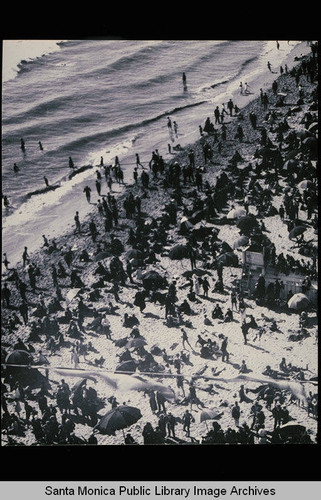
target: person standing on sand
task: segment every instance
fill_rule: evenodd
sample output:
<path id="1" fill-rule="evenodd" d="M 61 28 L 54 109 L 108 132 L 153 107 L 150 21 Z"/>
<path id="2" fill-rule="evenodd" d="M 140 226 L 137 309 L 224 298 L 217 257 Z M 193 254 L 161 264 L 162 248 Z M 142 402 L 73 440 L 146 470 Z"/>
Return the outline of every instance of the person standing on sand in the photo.
<path id="1" fill-rule="evenodd" d="M 263 105 L 263 109 L 266 110 L 268 106 L 269 102 L 268 95 L 267 97 L 266 91 L 263 95 L 262 101 Z"/>
<path id="2" fill-rule="evenodd" d="M 8 265 L 10 262 L 8 261 L 7 254 L 5 253 L 3 253 L 4 258 L 3 261 L 2 261 L 6 269 L 7 271 L 8 269 Z"/>
<path id="3" fill-rule="evenodd" d="M 239 405 L 237 401 L 235 401 L 235 403 L 233 407 L 232 406 L 231 414 L 235 422 L 235 426 L 238 427 L 239 427 L 239 420 L 241 411 Z"/>
<path id="4" fill-rule="evenodd" d="M 74 234 L 79 233 L 80 235 L 81 231 L 81 228 L 79 216 L 79 212 L 77 210 L 76 213 L 74 217 L 75 224 L 76 228 L 75 229 Z"/>
<path id="5" fill-rule="evenodd" d="M 90 203 L 91 197 L 91 188 L 89 186 L 85 186 L 84 190 L 82 191 L 85 193 L 86 197 L 88 203 Z"/>
<path id="6" fill-rule="evenodd" d="M 182 77 L 183 85 L 185 91 L 187 88 L 187 81 L 185 72 L 183 72 Z"/>
<path id="7" fill-rule="evenodd" d="M 25 267 L 26 263 L 29 263 L 30 262 L 30 258 L 28 254 L 27 248 L 25 245 L 23 255 L 22 254 L 23 263 L 23 267 Z"/>
<path id="8" fill-rule="evenodd" d="M 190 429 L 191 423 L 195 422 L 195 419 L 188 409 L 187 409 L 184 414 L 182 419 L 183 427 L 183 431 L 185 431 L 187 437 L 190 437 Z"/>
<path id="9" fill-rule="evenodd" d="M 72 169 L 74 168 L 74 164 L 72 159 L 70 155 L 69 160 L 69 168 L 73 168 Z"/>
<path id="10" fill-rule="evenodd" d="M 222 357 L 222 361 L 223 363 L 226 359 L 227 363 L 229 360 L 229 354 L 227 350 L 228 338 L 229 337 L 225 336 L 222 342 L 221 347 Z"/>
<path id="11" fill-rule="evenodd" d="M 234 106 L 233 103 L 232 99 L 230 98 L 227 104 L 228 110 L 229 108 L 230 116 L 232 116 Z"/>

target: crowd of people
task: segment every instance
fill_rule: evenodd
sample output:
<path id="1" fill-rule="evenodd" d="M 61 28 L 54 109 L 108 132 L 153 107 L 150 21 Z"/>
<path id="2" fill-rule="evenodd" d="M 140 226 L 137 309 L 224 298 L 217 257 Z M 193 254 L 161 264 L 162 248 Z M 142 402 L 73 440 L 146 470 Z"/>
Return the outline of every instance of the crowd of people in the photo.
<path id="1" fill-rule="evenodd" d="M 183 443 L 176 433 L 177 425 L 181 425 L 186 438 L 201 444 L 224 443 L 250 443 L 312 442 L 306 428 L 294 435 L 286 434 L 281 428 L 291 420 L 287 406 L 297 398 L 266 383 L 250 390 L 257 395 L 255 401 L 248 396 L 244 384 L 239 387 L 239 400 L 228 410 L 236 426 L 223 429 L 216 420 L 209 431 L 199 440 L 190 435 L 196 421 L 193 408 L 200 412 L 206 408 L 198 392 L 217 395 L 217 384 L 200 385 L 207 363 L 218 360 L 229 366 L 231 354 L 227 336 L 219 333 L 221 323 L 237 322 L 235 315 L 241 316 L 240 334 L 247 345 L 249 332 L 254 332 L 253 342 L 273 327 L 247 313 L 248 296 L 241 279 L 231 288 L 224 281 L 226 267 L 240 267 L 238 258 L 229 244 L 218 237 L 220 226 L 231 223 L 225 212 L 236 205 L 244 207 L 246 222 L 237 227 L 255 250 L 264 254 L 265 264 L 286 275 L 294 270 L 304 276 L 302 291 L 307 291 L 317 277 L 316 252 L 313 243 L 305 240 L 301 231 L 295 239 L 301 259 L 290 254 L 279 253 L 264 224 L 264 218 L 277 215 L 290 233 L 299 226 L 316 229 L 318 224 L 315 142 L 307 141 L 291 127 L 291 117 L 301 111 L 291 108 L 286 112 L 280 104 L 266 115 L 266 99 L 262 98 L 260 112 L 241 110 L 230 101 L 225 110 L 214 109 L 214 125 L 208 117 L 201 128 L 200 148 L 181 151 L 173 160 L 165 161 L 158 151 L 153 151 L 148 167 L 143 167 L 137 154 L 133 175 L 134 185 L 119 199 L 112 194 L 112 181 L 124 183 L 123 171 L 118 157 L 113 166 L 106 167 L 102 158 L 100 168 L 104 172 L 108 193 L 102 196 L 102 174 L 96 170 L 97 212 L 83 222 L 76 211 L 73 238 L 86 241 L 80 251 L 68 243 L 68 237 L 49 241 L 45 235 L 41 257 L 29 255 L 27 246 L 23 250 L 21 266 L 10 267 L 8 257 L 4 254 L 5 280 L 2 290 L 3 321 L 1 406 L 2 410 L 2 428 L 9 444 L 31 432 L 36 444 L 97 444 L 99 439 L 96 427 L 102 412 L 117 408 L 119 404 L 114 396 L 107 398 L 85 383 L 70 388 L 64 378 L 57 382 L 50 374 L 56 358 L 68 350 L 72 368 L 78 369 L 82 358 L 87 365 L 112 370 L 105 363 L 107 354 L 95 348 L 95 337 L 106 338 L 106 351 L 112 344 L 124 348 L 118 357 L 114 373 L 126 371 L 126 362 L 130 373 L 171 374 L 177 385 L 175 403 L 166 399 L 161 391 L 147 390 L 151 411 L 157 418 L 157 424 L 143 423 L 142 444 Z M 314 52 L 304 62 L 282 75 L 281 84 L 294 80 L 299 106 L 310 106 L 302 119 L 306 130 L 317 119 L 316 98 L 317 61 Z M 156 346 L 148 346 L 148 332 L 140 333 L 140 318 L 149 302 L 161 311 L 162 325 L 180 330 L 179 353 L 174 355 Z M 280 298 L 282 280 L 267 285 L 261 275 L 256 283 L 254 296 L 258 304 L 269 305 Z M 307 368 L 291 366 L 280 360 L 280 370 L 265 370 L 261 375 L 277 380 L 309 380 Z M 191 326 L 199 304 L 209 299 L 209 294 L 215 297 L 213 309 L 204 313 L 204 332 L 187 331 Z M 163 257 L 176 261 L 187 259 L 190 264 L 179 278 L 165 276 L 160 264 Z M 19 375 L 23 369 L 10 364 L 10 354 L 20 350 L 30 357 L 21 357 L 16 364 L 46 367 L 45 373 L 36 369 L 34 380 Z M 226 166 L 213 181 L 209 176 L 215 155 L 231 151 L 231 140 L 236 147 Z M 240 151 L 245 140 L 250 140 L 259 137 L 260 148 L 253 151 L 255 161 L 245 166 Z M 204 368 L 192 380 L 184 375 L 184 368 L 193 365 L 191 357 L 196 355 L 204 359 Z M 111 325 L 113 316 L 122 316 L 122 326 L 132 331 L 123 339 L 118 339 Z M 161 193 L 166 201 L 158 215 L 149 212 L 149 203 Z M 317 415 L 317 394 L 310 392 L 306 409 L 307 417 Z M 252 422 L 239 423 L 243 403 L 251 405 Z M 92 431 L 88 438 L 77 436 L 77 422 L 89 426 Z M 132 315 L 122 311 L 127 295 L 132 293 Z M 252 372 L 243 359 L 236 372 L 239 376 Z M 219 378 L 225 367 L 218 371 L 215 364 L 211 366 L 211 379 Z M 129 432 L 125 439 L 125 444 L 140 444 Z M 274 429 L 266 430 L 267 414 L 274 419 Z M 307 328 L 308 318 L 301 314 L 300 328 Z M 87 186 L 84 190 L 87 201 L 91 204 L 91 189 Z M 273 201 L 275 196 L 282 196 L 281 206 L 276 208 Z M 277 99 L 273 88 L 269 94 L 269 105 Z M 296 157 L 286 159 L 295 146 Z M 178 417 L 176 409 L 189 405 Z M 254 205 L 258 211 L 256 217 L 249 212 Z M 151 265 L 156 269 L 153 275 L 147 273 Z M 130 348 L 126 347 L 129 341 L 136 341 Z M 209 336 L 210 327 L 216 332 Z M 235 121 L 225 123 L 227 117 Z"/>

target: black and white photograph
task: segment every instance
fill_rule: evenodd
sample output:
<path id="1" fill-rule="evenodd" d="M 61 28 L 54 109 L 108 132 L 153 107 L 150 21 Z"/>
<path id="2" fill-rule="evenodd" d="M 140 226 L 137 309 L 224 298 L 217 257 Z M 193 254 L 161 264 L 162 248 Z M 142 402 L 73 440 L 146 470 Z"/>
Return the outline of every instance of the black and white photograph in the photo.
<path id="1" fill-rule="evenodd" d="M 200 40 L 124 39 L 120 37 L 83 39 L 8 39 L 2 41 L 2 104 L 1 447 L 12 448 L 40 447 L 70 448 L 121 447 L 125 455 L 128 447 L 159 446 L 164 457 L 177 447 L 199 448 L 234 445 L 260 447 L 318 444 L 318 40 Z"/>

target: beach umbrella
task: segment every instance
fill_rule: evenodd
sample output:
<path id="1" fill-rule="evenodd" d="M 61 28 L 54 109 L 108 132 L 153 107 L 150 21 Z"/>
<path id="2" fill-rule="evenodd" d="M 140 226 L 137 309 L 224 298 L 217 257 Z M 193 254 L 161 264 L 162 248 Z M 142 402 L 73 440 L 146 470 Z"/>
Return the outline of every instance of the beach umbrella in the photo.
<path id="1" fill-rule="evenodd" d="M 219 412 L 218 410 L 214 409 L 205 409 L 204 411 L 203 409 L 200 415 L 200 422 L 201 424 L 204 420 L 206 424 L 206 426 L 208 429 L 207 422 L 209 420 L 219 420 L 223 414 L 225 412 Z"/>
<path id="2" fill-rule="evenodd" d="M 94 258 L 94 261 L 97 262 L 106 258 L 111 257 L 112 254 L 110 252 L 104 251 L 99 252 Z"/>
<path id="3" fill-rule="evenodd" d="M 129 360 L 123 362 L 117 366 L 115 371 L 118 372 L 124 372 L 122 371 L 131 372 L 135 372 L 137 367 L 137 364 L 135 360 Z"/>
<path id="4" fill-rule="evenodd" d="M 202 270 L 203 269 L 198 269 L 194 268 L 193 270 L 188 270 L 183 273 L 183 276 L 187 278 L 189 278 L 193 276 L 194 275 L 200 276 L 204 276 L 204 275 L 208 274 L 208 271 Z"/>
<path id="5" fill-rule="evenodd" d="M 264 146 L 258 150 L 258 155 L 266 158 L 275 156 L 278 152 L 278 150 L 274 148 L 274 149 L 267 146 Z"/>
<path id="6" fill-rule="evenodd" d="M 246 211 L 244 208 L 240 207 L 241 208 L 235 208 L 230 210 L 227 215 L 227 219 L 235 219 L 246 215 Z"/>
<path id="7" fill-rule="evenodd" d="M 295 438 L 299 438 L 303 435 L 307 428 L 303 425 L 290 421 L 285 424 L 281 425 L 278 430 L 281 437 L 284 438 L 290 437 Z"/>
<path id="8" fill-rule="evenodd" d="M 289 300 L 287 304 L 289 309 L 293 309 L 299 311 L 303 311 L 309 308 L 310 304 L 311 304 L 309 299 L 305 294 L 301 293 L 295 293 Z"/>
<path id="9" fill-rule="evenodd" d="M 305 150 L 309 150 L 308 151 L 312 156 L 317 155 L 318 151 L 318 139 L 315 137 L 307 137 L 302 141 L 302 145 Z"/>
<path id="10" fill-rule="evenodd" d="M 185 245 L 179 244 L 175 246 L 169 251 L 169 258 L 172 260 L 182 260 L 183 258 L 187 258 L 189 255 L 189 251 L 187 246 Z"/>
<path id="11" fill-rule="evenodd" d="M 308 130 L 313 133 L 314 132 L 318 130 L 318 122 L 313 122 L 309 125 Z"/>
<path id="12" fill-rule="evenodd" d="M 289 158 L 288 161 L 287 159 L 283 165 L 283 169 L 289 171 L 287 170 L 291 170 L 297 167 L 298 167 L 299 163 L 297 159 L 293 158 Z"/>
<path id="13" fill-rule="evenodd" d="M 305 145 L 311 146 L 314 147 L 317 143 L 317 138 L 313 136 L 309 136 L 311 137 L 307 137 L 301 142 Z"/>
<path id="14" fill-rule="evenodd" d="M 249 232 L 253 229 L 258 225 L 257 221 L 254 216 L 253 216 L 249 214 L 247 215 L 242 217 L 237 221 L 236 225 L 242 232 L 246 234 L 248 232 Z"/>
<path id="15" fill-rule="evenodd" d="M 296 186 L 300 189 L 308 189 L 313 187 L 314 185 L 312 181 L 310 180 L 303 180 Z"/>
<path id="16" fill-rule="evenodd" d="M 300 152 L 300 150 L 298 149 L 291 149 L 291 151 L 289 151 L 285 157 L 285 162 L 291 159 L 295 159 L 295 158 Z"/>
<path id="17" fill-rule="evenodd" d="M 289 233 L 289 239 L 291 239 L 291 240 L 303 234 L 307 229 L 305 226 L 295 226 Z"/>
<path id="18" fill-rule="evenodd" d="M 246 236 L 241 236 L 235 240 L 234 241 L 232 245 L 234 250 L 240 247 L 248 245 L 249 241 L 249 238 Z"/>
<path id="19" fill-rule="evenodd" d="M 187 231 L 193 228 L 193 224 L 184 216 L 180 221 L 178 225 L 178 230 L 181 231 Z"/>
<path id="20" fill-rule="evenodd" d="M 80 292 L 81 288 L 73 288 L 69 290 L 66 295 L 66 305 L 68 306 L 73 300 L 77 295 Z"/>
<path id="21" fill-rule="evenodd" d="M 72 392 L 75 393 L 85 385 L 88 379 L 92 380 L 96 382 L 96 379 L 94 377 L 88 376 L 88 377 L 80 379 L 72 388 Z"/>
<path id="22" fill-rule="evenodd" d="M 205 217 L 206 213 L 206 211 L 204 210 L 197 210 L 190 216 L 189 221 L 193 224 L 195 224 L 199 222 Z"/>
<path id="23" fill-rule="evenodd" d="M 237 255 L 232 252 L 226 252 L 218 257 L 217 259 L 217 263 L 227 267 L 238 267 L 239 262 L 238 257 Z"/>
<path id="24" fill-rule="evenodd" d="M 128 250 L 127 257 L 129 260 L 134 259 L 141 260 L 143 258 L 143 254 L 140 250 L 136 249 L 133 249 L 129 251 Z"/>
<path id="25" fill-rule="evenodd" d="M 18 349 L 7 355 L 5 361 L 6 364 L 19 365 L 25 365 L 32 364 L 33 362 L 33 356 L 27 351 Z"/>
<path id="26" fill-rule="evenodd" d="M 301 139 L 303 141 L 305 138 L 313 136 L 312 135 L 312 134 L 309 130 L 305 129 L 303 129 L 296 131 L 296 133 L 297 137 Z"/>
<path id="27" fill-rule="evenodd" d="M 110 435 L 114 435 L 116 430 L 122 430 L 132 425 L 138 421 L 142 416 L 141 411 L 137 408 L 131 406 L 125 405 L 121 405 L 112 409 L 105 414 L 95 426 L 94 429 L 98 430 L 103 434 Z"/>
<path id="28" fill-rule="evenodd" d="M 142 347 L 148 343 L 142 338 L 132 338 L 126 343 L 125 347 L 128 349 L 134 348 L 136 349 Z"/>
<path id="29" fill-rule="evenodd" d="M 128 337 L 124 337 L 124 338 L 119 339 L 114 342 L 114 343 L 116 346 L 117 347 L 123 347 L 127 344 L 128 340 Z"/>
<path id="30" fill-rule="evenodd" d="M 150 290 L 152 289 L 155 290 L 159 288 L 163 288 L 167 286 L 167 281 L 165 277 L 161 276 L 158 272 L 154 270 L 149 270 L 151 271 L 148 271 L 142 275 L 142 283 L 144 288 Z"/>

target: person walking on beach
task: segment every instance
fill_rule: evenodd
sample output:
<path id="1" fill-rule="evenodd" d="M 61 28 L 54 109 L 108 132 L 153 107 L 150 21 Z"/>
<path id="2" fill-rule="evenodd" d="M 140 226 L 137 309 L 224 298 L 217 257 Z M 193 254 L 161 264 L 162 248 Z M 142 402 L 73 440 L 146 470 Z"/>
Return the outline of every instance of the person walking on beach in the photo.
<path id="1" fill-rule="evenodd" d="M 182 334 L 182 337 L 183 349 L 188 350 L 190 350 L 186 348 L 186 342 L 192 350 L 193 350 L 193 349 L 189 341 L 186 331 L 182 328 L 181 330 Z"/>
<path id="2" fill-rule="evenodd" d="M 69 157 L 69 168 L 73 168 L 72 169 L 74 168 L 74 164 L 72 159 L 70 155 Z"/>
<path id="3" fill-rule="evenodd" d="M 20 143 L 20 147 L 23 152 L 25 152 L 25 143 L 23 138 L 21 138 Z"/>
<path id="4" fill-rule="evenodd" d="M 183 84 L 184 90 L 187 90 L 187 81 L 185 72 L 183 72 L 182 77 Z"/>
<path id="5" fill-rule="evenodd" d="M 271 65 L 269 61 L 267 62 L 267 66 L 270 72 L 272 72 L 271 67 Z"/>
<path id="6" fill-rule="evenodd" d="M 243 84 L 241 80 L 239 87 L 240 87 L 240 94 L 243 95 Z"/>
<path id="7" fill-rule="evenodd" d="M 75 225 L 76 226 L 75 229 L 74 233 L 78 233 L 80 234 L 81 232 L 81 228 L 79 216 L 79 212 L 77 210 L 76 213 L 74 217 Z"/>
<path id="8" fill-rule="evenodd" d="M 144 168 L 140 161 L 139 153 L 138 155 L 136 152 L 136 165 L 137 167 L 140 166 L 143 168 Z"/>
<path id="9" fill-rule="evenodd" d="M 174 132 L 177 139 L 178 135 L 178 126 L 176 121 L 173 121 Z"/>
<path id="10" fill-rule="evenodd" d="M 86 197 L 88 203 L 90 203 L 91 197 L 91 188 L 89 186 L 85 186 L 84 190 L 82 191 L 85 193 Z"/>
<path id="11" fill-rule="evenodd" d="M 97 178 L 95 182 L 96 186 L 96 191 L 97 189 L 98 196 L 101 196 L 101 180 Z"/>

